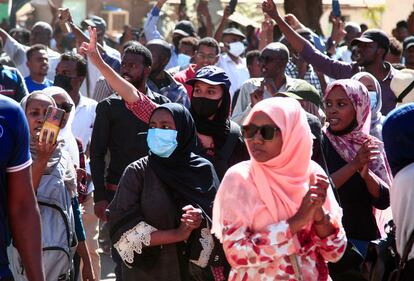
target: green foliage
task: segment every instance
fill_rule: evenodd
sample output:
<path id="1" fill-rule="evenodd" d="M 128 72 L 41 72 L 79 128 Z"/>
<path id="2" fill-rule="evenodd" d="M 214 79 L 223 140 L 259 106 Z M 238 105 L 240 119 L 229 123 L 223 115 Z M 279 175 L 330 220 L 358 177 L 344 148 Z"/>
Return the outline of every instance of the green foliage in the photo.
<path id="1" fill-rule="evenodd" d="M 372 24 L 369 24 L 370 27 L 374 27 L 379 28 L 381 25 L 382 14 L 385 12 L 385 5 L 381 5 L 373 7 L 368 7 L 364 13 L 364 17 L 368 19 L 371 23 Z"/>

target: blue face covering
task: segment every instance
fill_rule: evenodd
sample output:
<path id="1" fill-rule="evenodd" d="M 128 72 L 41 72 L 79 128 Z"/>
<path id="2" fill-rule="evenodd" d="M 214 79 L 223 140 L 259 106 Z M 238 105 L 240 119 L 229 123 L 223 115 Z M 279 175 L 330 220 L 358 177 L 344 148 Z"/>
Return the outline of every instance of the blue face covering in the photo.
<path id="1" fill-rule="evenodd" d="M 153 153 L 158 156 L 164 158 L 168 158 L 174 151 L 178 145 L 177 140 L 177 131 L 168 129 L 160 129 L 154 128 L 156 129 L 149 129 L 147 136 L 147 142 L 151 153 Z"/>
<path id="2" fill-rule="evenodd" d="M 371 109 L 372 110 L 374 110 L 376 108 L 377 102 L 377 92 L 375 91 L 368 91 L 370 99 Z"/>

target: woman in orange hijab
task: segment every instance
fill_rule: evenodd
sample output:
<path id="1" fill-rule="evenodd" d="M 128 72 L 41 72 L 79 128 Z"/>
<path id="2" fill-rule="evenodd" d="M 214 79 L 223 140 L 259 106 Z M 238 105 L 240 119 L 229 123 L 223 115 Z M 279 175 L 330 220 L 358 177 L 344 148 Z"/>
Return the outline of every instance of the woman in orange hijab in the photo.
<path id="1" fill-rule="evenodd" d="M 341 258 L 346 246 L 346 237 L 341 223 L 342 211 L 335 199 L 324 172 L 321 167 L 311 161 L 312 137 L 305 113 L 297 101 L 290 98 L 271 98 L 258 102 L 244 122 L 243 130 L 251 160 L 239 163 L 228 170 L 222 182 L 216 197 L 213 210 L 213 232 L 222 242 L 226 256 L 232 268 L 229 279 L 233 281 L 240 280 L 329 280 L 326 261 L 334 262 Z"/>

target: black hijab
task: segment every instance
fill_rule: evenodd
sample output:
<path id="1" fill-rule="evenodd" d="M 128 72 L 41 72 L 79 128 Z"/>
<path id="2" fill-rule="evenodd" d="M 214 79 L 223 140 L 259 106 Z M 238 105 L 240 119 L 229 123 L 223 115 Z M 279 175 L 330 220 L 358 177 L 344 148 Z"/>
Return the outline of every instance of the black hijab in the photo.
<path id="1" fill-rule="evenodd" d="M 221 104 L 217 110 L 216 114 L 212 120 L 198 116 L 196 112 L 190 107 L 191 115 L 193 116 L 198 132 L 204 135 L 210 136 L 213 138 L 214 142 L 216 148 L 221 148 L 224 144 L 228 134 L 230 130 L 230 122 L 229 118 L 230 110 L 230 105 L 231 101 L 230 94 L 228 90 L 224 85 L 220 85 L 223 90 L 223 95 L 221 100 Z"/>
<path id="2" fill-rule="evenodd" d="M 208 160 L 194 153 L 197 148 L 197 137 L 195 124 L 190 113 L 185 107 L 180 104 L 174 103 L 167 103 L 156 108 L 152 114 L 159 110 L 163 109 L 168 111 L 172 114 L 178 134 L 177 135 L 177 147 L 170 157 L 166 158 L 159 157 L 153 153 L 149 155 L 149 165 L 161 181 L 170 188 L 172 193 L 176 200 L 184 204 L 191 204 L 195 207 L 201 207 L 206 213 L 210 215 L 215 194 L 219 186 L 219 181 L 213 166 Z"/>

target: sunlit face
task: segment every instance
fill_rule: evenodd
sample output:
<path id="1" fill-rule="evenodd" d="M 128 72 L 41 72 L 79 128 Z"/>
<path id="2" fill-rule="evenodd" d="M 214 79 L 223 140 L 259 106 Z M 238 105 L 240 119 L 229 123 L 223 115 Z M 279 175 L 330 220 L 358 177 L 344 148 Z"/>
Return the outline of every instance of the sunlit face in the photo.
<path id="1" fill-rule="evenodd" d="M 37 95 L 34 97 L 29 99 L 28 103 L 26 107 L 26 111 L 25 113 L 28 121 L 30 134 L 34 138 L 39 133 L 42 127 L 46 114 L 48 107 L 53 105 L 51 100 L 47 97 L 42 95 Z"/>
<path id="2" fill-rule="evenodd" d="M 141 55 L 127 52 L 122 57 L 120 73 L 123 78 L 132 84 L 137 87 L 145 80 L 146 80 L 147 76 L 151 69 L 150 67 L 144 67 L 144 59 Z"/>
<path id="3" fill-rule="evenodd" d="M 196 69 L 197 70 L 205 66 L 211 65 L 215 65 L 219 59 L 218 55 L 217 50 L 216 48 L 204 45 L 200 45 L 197 50 L 195 55 L 195 59 Z"/>
<path id="4" fill-rule="evenodd" d="M 356 53 L 357 54 L 356 61 L 359 66 L 363 66 L 365 67 L 373 64 L 379 55 L 383 55 L 379 53 L 382 49 L 380 48 L 376 42 L 359 42 L 357 46 Z"/>
<path id="5" fill-rule="evenodd" d="M 155 111 L 153 115 L 151 117 L 149 124 L 149 128 L 152 129 L 163 129 L 176 130 L 175 122 L 172 115 L 168 110 L 164 109 L 160 109 Z"/>
<path id="6" fill-rule="evenodd" d="M 27 65 L 29 69 L 31 75 L 39 75 L 46 76 L 49 68 L 49 61 L 48 57 L 47 52 L 46 50 L 36 50 L 38 51 L 34 51 L 27 62 Z"/>
<path id="7" fill-rule="evenodd" d="M 248 125 L 254 125 L 258 127 L 266 126 L 270 126 L 274 128 L 274 134 L 272 140 L 265 140 L 261 134 L 259 129 L 251 139 L 246 139 L 246 143 L 252 156 L 256 161 L 261 162 L 265 162 L 272 159 L 276 157 L 281 153 L 283 142 L 281 131 L 268 115 L 262 112 L 256 112 L 252 117 Z"/>
<path id="8" fill-rule="evenodd" d="M 344 130 L 348 128 L 352 123 L 356 117 L 356 112 L 351 100 L 348 97 L 345 91 L 340 87 L 338 86 L 333 88 L 325 99 L 325 104 L 327 119 L 330 129 L 334 132 L 339 132 Z"/>
<path id="9" fill-rule="evenodd" d="M 193 93 L 193 97 L 200 97 L 214 100 L 218 100 L 222 98 L 223 96 L 223 88 L 219 85 L 211 85 L 201 81 L 197 81 L 194 85 Z"/>

